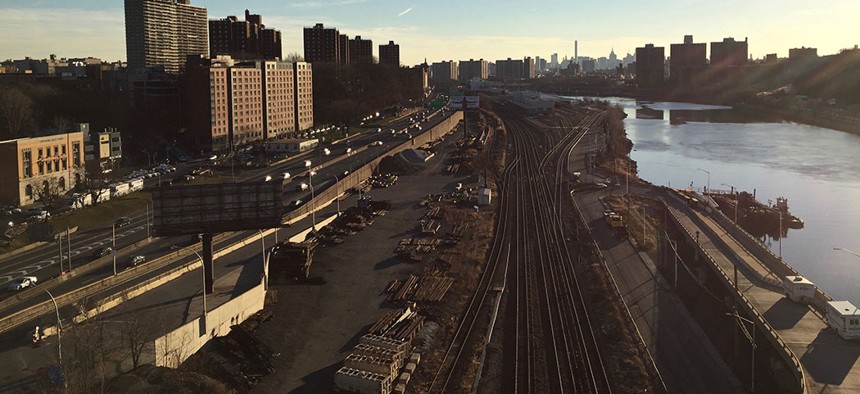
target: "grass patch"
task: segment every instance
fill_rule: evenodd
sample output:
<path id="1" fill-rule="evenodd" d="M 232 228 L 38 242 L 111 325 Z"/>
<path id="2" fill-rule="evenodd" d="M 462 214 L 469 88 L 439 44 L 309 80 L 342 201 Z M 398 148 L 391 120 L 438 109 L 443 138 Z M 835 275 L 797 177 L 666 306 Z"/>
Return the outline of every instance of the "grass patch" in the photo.
<path id="1" fill-rule="evenodd" d="M 33 242 L 28 232 L 26 231 L 21 234 L 17 235 L 13 241 L 8 245 L 0 246 L 0 254 L 4 254 L 13 251 L 22 247 L 28 245 Z"/>
<path id="2" fill-rule="evenodd" d="M 65 215 L 57 217 L 50 222 L 55 232 L 63 231 L 68 227 L 78 227 L 78 231 L 85 231 L 112 224 L 118 218 L 124 216 L 130 216 L 134 214 L 145 210 L 147 205 L 151 203 L 151 193 L 147 191 L 139 191 L 132 194 L 100 203 L 94 206 L 90 206 L 77 210 Z"/>

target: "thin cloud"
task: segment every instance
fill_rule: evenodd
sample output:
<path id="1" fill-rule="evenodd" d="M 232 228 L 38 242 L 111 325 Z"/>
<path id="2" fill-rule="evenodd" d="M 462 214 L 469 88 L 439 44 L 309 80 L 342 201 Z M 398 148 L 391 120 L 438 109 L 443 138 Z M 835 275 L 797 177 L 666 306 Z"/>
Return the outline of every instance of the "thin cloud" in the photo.
<path id="1" fill-rule="evenodd" d="M 413 7 L 410 7 L 405 10 L 401 12 L 397 15 L 398 18 L 412 11 Z"/>

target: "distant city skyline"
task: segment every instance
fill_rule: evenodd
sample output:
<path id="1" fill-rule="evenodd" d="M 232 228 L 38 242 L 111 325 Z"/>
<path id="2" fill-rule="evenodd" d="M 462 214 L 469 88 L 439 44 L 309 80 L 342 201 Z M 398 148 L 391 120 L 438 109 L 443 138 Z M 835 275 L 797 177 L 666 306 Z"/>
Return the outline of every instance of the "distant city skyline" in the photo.
<path id="1" fill-rule="evenodd" d="M 860 26 L 853 21 L 860 12 L 860 3 L 852 0 L 833 0 L 825 6 L 797 0 L 751 2 L 735 0 L 712 2 L 697 0 L 664 0 L 657 4 L 629 5 L 617 0 L 593 5 L 551 0 L 539 3 L 475 1 L 469 3 L 442 1 L 430 4 L 383 0 L 310 0 L 286 3 L 280 0 L 251 0 L 244 2 L 221 0 L 191 0 L 191 4 L 208 8 L 209 19 L 219 19 L 231 15 L 242 16 L 246 9 L 261 16 L 266 27 L 282 30 L 284 55 L 296 53 L 303 55 L 302 29 L 320 23 L 339 29 L 341 33 L 373 40 L 374 44 L 393 41 L 400 45 L 401 63 L 412 66 L 425 61 L 483 59 L 493 62 L 500 59 L 531 57 L 549 58 L 554 52 L 572 59 L 574 39 L 579 41 L 579 55 L 597 58 L 607 56 L 612 48 L 621 57 L 648 43 L 666 47 L 682 42 L 684 34 L 692 34 L 696 42 L 709 43 L 732 37 L 738 40 L 749 39 L 749 53 L 756 59 L 771 53 L 787 58 L 790 47 L 815 47 L 823 57 L 860 43 Z M 52 54 L 62 57 L 97 57 L 107 61 L 126 60 L 123 2 L 112 0 L 80 0 L 71 4 L 61 0 L 5 0 L 0 9 L 0 59 L 45 58 Z"/>

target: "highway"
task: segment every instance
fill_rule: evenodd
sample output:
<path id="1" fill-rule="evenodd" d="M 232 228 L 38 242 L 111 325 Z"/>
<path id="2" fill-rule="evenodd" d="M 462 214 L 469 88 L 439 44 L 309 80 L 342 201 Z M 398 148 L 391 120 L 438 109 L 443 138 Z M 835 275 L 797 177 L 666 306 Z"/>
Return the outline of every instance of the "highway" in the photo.
<path id="1" fill-rule="evenodd" d="M 333 185 L 335 177 L 360 166 L 383 154 L 396 145 L 407 140 L 404 134 L 378 133 L 371 131 L 351 137 L 347 140 L 325 145 L 316 150 L 297 155 L 286 161 L 268 168 L 249 171 L 236 179 L 241 181 L 262 180 L 268 175 L 274 180 L 283 179 L 283 173 L 300 174 L 305 170 L 305 160 L 310 160 L 315 173 L 314 192 L 320 192 Z M 16 293 L 4 291 L 4 300 L 0 300 L 0 315 L 5 317 L 12 313 L 49 300 L 41 285 L 59 274 L 58 260 L 59 248 L 58 243 L 52 243 L 0 260 L 0 286 L 4 286 L 8 281 L 21 276 L 34 275 L 40 279 L 40 285 Z M 111 245 L 111 228 L 105 228 L 72 235 L 72 275 L 67 275 L 67 279 L 48 287 L 55 297 L 113 276 L 114 271 L 111 256 L 93 259 L 92 253 L 99 248 Z M 188 246 L 194 241 L 191 236 L 153 238 L 147 242 L 146 214 L 132 216 L 132 223 L 117 230 L 117 249 L 140 242 L 140 248 L 117 255 L 117 270 L 121 271 L 128 266 L 129 257 L 138 254 L 146 256 L 147 262 L 173 251 L 178 247 Z M 438 110 L 427 117 L 429 121 L 421 123 L 422 129 L 420 133 L 404 118 L 387 125 L 384 130 L 394 129 L 398 131 L 409 128 L 413 136 L 424 132 L 437 124 L 451 113 Z M 106 294 L 120 291 L 182 264 L 185 261 L 175 261 L 160 269 L 140 276 L 119 286 L 106 290 Z M 285 184 L 284 203 L 298 199 L 305 201 L 310 200 L 311 190 L 297 192 L 294 185 L 308 180 L 304 178 L 289 181 Z M 256 230 L 229 234 L 229 240 L 218 242 L 214 245 L 216 250 L 227 242 L 254 236 Z M 82 275 L 76 274 L 82 266 L 95 261 L 97 265 L 85 267 L 90 271 Z M 373 141 L 383 141 L 383 146 L 367 147 Z M 320 153 L 325 146 L 331 150 L 331 154 L 326 156 Z M 347 147 L 354 149 L 350 155 L 345 156 Z"/>

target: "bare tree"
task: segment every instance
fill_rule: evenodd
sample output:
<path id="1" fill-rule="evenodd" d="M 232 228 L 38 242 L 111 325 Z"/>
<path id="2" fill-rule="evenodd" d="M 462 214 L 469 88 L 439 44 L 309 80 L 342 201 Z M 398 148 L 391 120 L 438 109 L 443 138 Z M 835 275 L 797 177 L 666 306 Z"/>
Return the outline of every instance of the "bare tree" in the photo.
<path id="1" fill-rule="evenodd" d="M 284 61 L 292 63 L 300 62 L 304 62 L 304 57 L 298 53 L 296 52 L 291 52 L 284 57 Z"/>
<path id="2" fill-rule="evenodd" d="M 121 329 L 122 346 L 127 356 L 131 358 L 133 370 L 139 366 L 143 354 L 146 350 L 154 345 L 154 339 L 157 333 L 157 327 L 155 323 L 159 320 L 153 316 L 146 316 L 139 314 L 132 314 L 127 317 Z"/>
<path id="3" fill-rule="evenodd" d="M 31 98 L 16 88 L 4 87 L 0 92 L 0 119 L 9 137 L 15 137 L 22 136 L 28 133 L 33 124 L 33 102 Z"/>
<path id="4" fill-rule="evenodd" d="M 47 178 L 47 179 L 36 181 L 30 184 L 32 188 L 37 201 L 41 203 L 46 210 L 52 208 L 57 200 L 63 193 L 63 188 L 62 188 L 58 178 Z"/>

